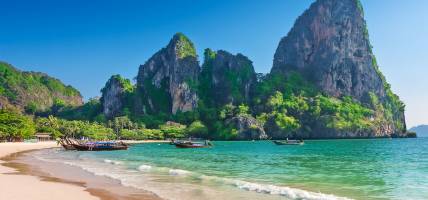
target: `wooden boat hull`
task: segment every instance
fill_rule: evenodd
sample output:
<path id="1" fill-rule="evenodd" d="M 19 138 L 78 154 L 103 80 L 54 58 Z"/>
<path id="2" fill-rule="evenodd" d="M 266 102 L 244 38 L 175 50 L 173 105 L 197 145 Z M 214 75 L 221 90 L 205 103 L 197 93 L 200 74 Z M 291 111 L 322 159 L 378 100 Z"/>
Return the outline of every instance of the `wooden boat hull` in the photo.
<path id="1" fill-rule="evenodd" d="M 211 146 L 205 145 L 201 145 L 187 144 L 181 143 L 177 143 L 174 145 L 178 148 L 208 148 Z"/>
<path id="2" fill-rule="evenodd" d="M 62 145 L 65 150 L 76 150 L 76 148 L 72 145 L 62 144 Z"/>
<path id="3" fill-rule="evenodd" d="M 302 145 L 305 143 L 303 142 L 293 142 L 279 141 L 273 141 L 273 143 L 275 143 L 277 145 Z"/>
<path id="4" fill-rule="evenodd" d="M 76 150 L 81 151 L 108 151 L 123 150 L 127 150 L 128 148 L 128 146 L 116 146 L 112 147 L 98 146 L 80 145 L 72 145 L 74 146 Z"/>

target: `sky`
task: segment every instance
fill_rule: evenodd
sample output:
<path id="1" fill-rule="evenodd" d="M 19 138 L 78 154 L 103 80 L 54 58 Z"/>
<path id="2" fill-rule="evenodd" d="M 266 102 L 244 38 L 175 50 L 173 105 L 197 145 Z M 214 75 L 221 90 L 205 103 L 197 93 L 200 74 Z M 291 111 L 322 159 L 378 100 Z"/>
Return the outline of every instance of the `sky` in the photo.
<path id="1" fill-rule="evenodd" d="M 280 39 L 288 33 L 297 18 L 314 0 L 201 0 L 197 1 L 189 0 L 170 1 L 166 0 L 90 0 L 42 0 L 36 1 L 10 0 L 0 0 L 0 60 L 5 61 L 22 70 L 41 71 L 57 78 L 81 91 L 85 99 L 100 95 L 100 90 L 111 75 L 116 74 L 132 79 L 137 75 L 138 67 L 160 49 L 166 45 L 175 32 L 181 32 L 188 36 L 194 43 L 199 54 L 207 47 L 216 50 L 223 49 L 233 53 L 241 53 L 247 56 L 253 61 L 256 71 L 264 73 L 269 72 L 272 65 L 273 56 Z M 362 0 L 371 40 L 380 67 L 393 89 L 406 104 L 406 119 L 409 127 L 421 124 L 428 124 L 428 32 L 428 0 Z"/>

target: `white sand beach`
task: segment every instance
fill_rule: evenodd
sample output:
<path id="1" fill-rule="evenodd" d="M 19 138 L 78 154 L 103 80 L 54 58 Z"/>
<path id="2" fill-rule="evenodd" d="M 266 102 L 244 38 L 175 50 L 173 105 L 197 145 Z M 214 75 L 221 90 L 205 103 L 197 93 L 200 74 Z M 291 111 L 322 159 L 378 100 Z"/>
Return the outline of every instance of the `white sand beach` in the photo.
<path id="1" fill-rule="evenodd" d="M 66 200 L 73 200 L 77 199 L 82 200 L 96 200 L 101 198 L 92 195 L 83 187 L 75 185 L 57 182 L 43 181 L 39 177 L 25 175 L 13 174 L 16 170 L 12 168 L 6 167 L 0 165 L 0 188 L 2 188 L 0 194 L 0 199 L 5 200 L 59 200 L 57 199 Z M 57 147 L 56 142 L 40 142 L 36 143 L 0 143 L 0 159 L 11 154 L 24 151 Z"/>

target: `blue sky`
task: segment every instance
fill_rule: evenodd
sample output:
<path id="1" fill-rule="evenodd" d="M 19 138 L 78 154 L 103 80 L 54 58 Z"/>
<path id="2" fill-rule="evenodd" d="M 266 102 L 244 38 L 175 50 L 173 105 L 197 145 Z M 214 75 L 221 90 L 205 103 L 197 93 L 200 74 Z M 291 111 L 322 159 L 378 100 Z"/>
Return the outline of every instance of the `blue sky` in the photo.
<path id="1" fill-rule="evenodd" d="M 241 52 L 253 61 L 257 72 L 268 72 L 271 67 L 274 52 L 281 37 L 285 36 L 297 18 L 314 0 L 234 0 L 200 1 L 186 0 L 174 1 L 160 0 L 122 1 L 96 0 L 86 1 L 82 0 L 66 1 L 49 0 L 31 1 L 16 0 L 12 1 L 0 0 L 1 9 L 0 16 L 0 60 L 8 62 L 23 70 L 41 71 L 58 78 L 67 84 L 71 84 L 82 92 L 85 99 L 100 95 L 99 91 L 111 75 L 120 74 L 131 79 L 135 77 L 139 66 L 158 50 L 166 45 L 175 32 L 183 32 L 193 41 L 200 55 L 205 48 L 222 49 L 235 53 Z M 428 50 L 428 0 L 362 0 L 366 15 L 372 44 L 382 70 L 393 89 L 407 105 L 406 117 L 409 126 L 423 123 L 428 124 Z"/>

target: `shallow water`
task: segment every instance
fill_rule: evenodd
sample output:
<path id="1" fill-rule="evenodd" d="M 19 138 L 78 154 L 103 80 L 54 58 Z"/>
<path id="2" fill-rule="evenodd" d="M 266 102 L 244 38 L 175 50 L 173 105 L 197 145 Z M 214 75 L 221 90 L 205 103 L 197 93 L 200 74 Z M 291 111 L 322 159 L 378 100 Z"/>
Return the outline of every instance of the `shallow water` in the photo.
<path id="1" fill-rule="evenodd" d="M 98 175 L 106 176 L 119 180 L 124 185 L 149 190 L 164 198 L 171 199 L 353 199 L 369 200 L 374 199 L 428 199 L 428 138 L 412 139 L 345 140 L 307 141 L 304 146 L 277 146 L 268 141 L 254 142 L 214 142 L 214 148 L 206 149 L 178 149 L 168 144 L 141 144 L 132 146 L 128 151 L 96 152 L 79 152 L 50 149 L 32 153 L 36 158 L 48 161 L 59 162 L 79 167 Z"/>

